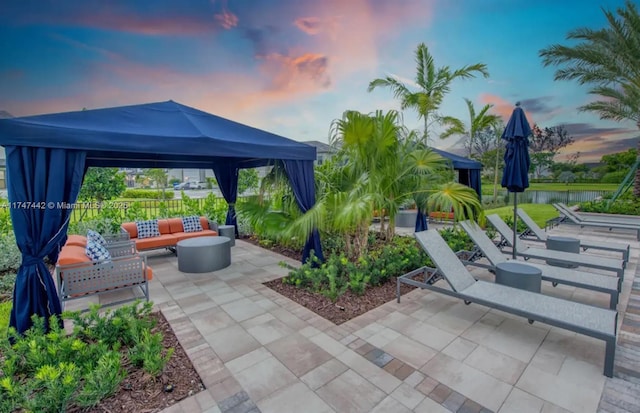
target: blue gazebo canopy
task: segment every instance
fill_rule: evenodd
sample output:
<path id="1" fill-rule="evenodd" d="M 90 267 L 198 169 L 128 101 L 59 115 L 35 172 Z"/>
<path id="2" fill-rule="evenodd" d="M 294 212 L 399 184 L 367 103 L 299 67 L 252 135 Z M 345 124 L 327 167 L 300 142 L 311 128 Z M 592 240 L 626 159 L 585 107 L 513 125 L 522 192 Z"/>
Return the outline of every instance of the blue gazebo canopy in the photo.
<path id="1" fill-rule="evenodd" d="M 316 159 L 316 149 L 311 146 L 177 103 L 173 101 L 33 116 L 0 120 L 0 145 L 7 146 L 13 145 L 86 151 L 86 165 L 151 168 L 211 168 L 212 161 L 234 162 L 240 167 L 251 167 L 267 165 L 275 160 L 291 160 L 312 161 Z"/>
<path id="2" fill-rule="evenodd" d="M 435 148 L 431 148 L 432 150 L 451 162 L 454 169 L 458 171 L 459 182 L 470 187 L 475 190 L 481 200 L 481 176 L 482 164 L 477 161 Z"/>
<path id="3" fill-rule="evenodd" d="M 314 174 L 313 163 L 316 158 L 316 148 L 174 102 L 173 101 L 147 104 L 33 116 L 0 120 L 0 145 L 5 146 L 7 165 L 6 177 L 9 200 L 16 205 L 57 205 L 61 203 L 75 204 L 87 168 L 93 166 L 160 168 L 186 168 L 213 169 L 223 195 L 229 206 L 226 223 L 236 225 L 235 210 L 239 169 L 266 165 L 281 161 L 289 178 L 298 205 L 304 213 L 315 204 Z M 55 263 L 60 248 L 64 243 L 71 213 L 69 209 L 17 207 L 10 210 L 17 244 L 22 254 L 22 264 L 17 275 L 10 323 L 21 333 L 31 326 L 31 315 L 36 314 L 47 318 L 61 311 L 53 280 L 44 261 L 46 257 Z M 314 230 L 304 246 L 303 261 L 314 251 L 317 258 L 323 259 L 318 231 Z"/>

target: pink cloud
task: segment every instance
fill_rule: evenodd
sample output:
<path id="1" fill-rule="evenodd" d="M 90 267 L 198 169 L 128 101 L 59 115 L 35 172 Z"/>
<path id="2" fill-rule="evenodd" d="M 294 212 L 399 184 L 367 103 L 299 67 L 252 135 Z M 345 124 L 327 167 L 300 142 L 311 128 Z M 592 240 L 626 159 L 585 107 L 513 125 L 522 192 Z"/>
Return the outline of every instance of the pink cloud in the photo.
<path id="1" fill-rule="evenodd" d="M 319 34 L 322 28 L 322 23 L 320 19 L 316 17 L 302 17 L 304 18 L 299 18 L 294 21 L 294 25 L 306 34 L 313 35 Z"/>
<path id="2" fill-rule="evenodd" d="M 514 103 L 506 100 L 499 96 L 485 93 L 480 95 L 479 99 L 482 104 L 492 104 L 493 106 L 491 112 L 496 114 L 500 116 L 506 123 L 511 115 L 513 111 L 514 107 Z"/>

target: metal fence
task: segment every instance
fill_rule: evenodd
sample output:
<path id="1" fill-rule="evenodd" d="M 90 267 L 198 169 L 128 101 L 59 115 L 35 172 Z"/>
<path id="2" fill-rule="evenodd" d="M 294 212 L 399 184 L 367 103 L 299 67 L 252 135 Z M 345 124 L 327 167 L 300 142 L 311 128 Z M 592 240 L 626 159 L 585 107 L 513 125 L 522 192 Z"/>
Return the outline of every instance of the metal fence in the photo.
<path id="1" fill-rule="evenodd" d="M 136 205 L 140 207 L 146 214 L 147 218 L 153 218 L 167 213 L 170 215 L 180 215 L 187 210 L 187 206 L 182 199 L 172 199 L 170 200 L 148 200 L 126 201 L 106 201 L 101 203 L 93 202 L 80 202 L 73 205 L 73 209 L 71 217 L 72 222 L 86 221 L 95 218 L 104 208 L 109 208 L 113 214 L 119 213 L 121 218 L 125 219 L 128 210 Z M 227 204 L 224 198 L 219 197 L 215 199 L 214 209 L 224 208 L 226 210 Z M 189 202 L 195 204 L 200 211 L 205 205 L 205 198 L 192 198 Z"/>
<path id="2" fill-rule="evenodd" d="M 545 191 L 527 190 L 521 193 L 518 193 L 518 203 L 525 203 L 543 204 L 560 203 L 570 204 L 590 201 L 609 195 L 613 195 L 612 191 L 597 190 L 589 191 L 574 191 L 570 190 L 564 191 Z M 499 196 L 503 197 L 506 201 L 508 196 L 510 200 L 513 196 L 504 190 L 499 192 Z"/>

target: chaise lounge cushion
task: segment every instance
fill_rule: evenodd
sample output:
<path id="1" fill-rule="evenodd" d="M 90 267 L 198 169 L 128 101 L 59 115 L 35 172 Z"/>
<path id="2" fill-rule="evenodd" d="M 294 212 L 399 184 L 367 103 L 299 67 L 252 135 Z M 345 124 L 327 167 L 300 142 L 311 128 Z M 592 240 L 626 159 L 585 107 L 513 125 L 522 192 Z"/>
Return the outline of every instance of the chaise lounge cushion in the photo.
<path id="1" fill-rule="evenodd" d="M 58 265 L 67 265 L 81 263 L 85 262 L 90 264 L 91 260 L 87 255 L 85 251 L 85 246 L 73 245 L 67 245 L 61 249 L 58 259 Z"/>
<path id="2" fill-rule="evenodd" d="M 65 246 L 75 245 L 76 246 L 82 246 L 82 247 L 86 246 L 87 240 L 85 236 L 73 234 L 69 235 L 65 244 Z"/>

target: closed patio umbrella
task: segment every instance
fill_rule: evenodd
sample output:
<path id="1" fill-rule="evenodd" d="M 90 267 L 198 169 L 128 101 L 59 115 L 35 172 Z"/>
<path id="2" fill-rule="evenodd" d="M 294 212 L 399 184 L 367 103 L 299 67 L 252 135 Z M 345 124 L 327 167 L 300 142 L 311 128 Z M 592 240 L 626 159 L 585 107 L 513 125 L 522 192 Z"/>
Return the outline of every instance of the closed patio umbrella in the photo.
<path id="1" fill-rule="evenodd" d="M 512 256 L 515 260 L 516 256 L 517 218 L 517 192 L 523 192 L 529 185 L 528 175 L 530 164 L 530 157 L 528 151 L 529 142 L 528 138 L 531 133 L 531 129 L 524 112 L 520 105 L 518 101 L 515 108 L 500 139 L 506 140 L 506 149 L 504 157 L 505 164 L 502 179 L 501 186 L 507 188 L 509 192 L 513 192 L 514 202 L 514 208 L 513 231 L 514 235 Z"/>

